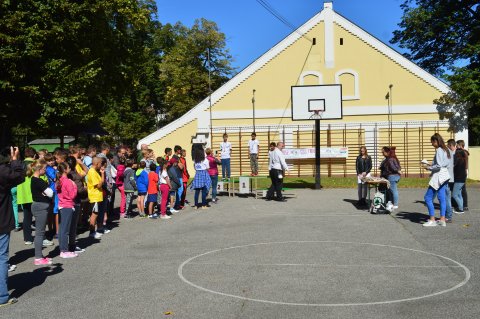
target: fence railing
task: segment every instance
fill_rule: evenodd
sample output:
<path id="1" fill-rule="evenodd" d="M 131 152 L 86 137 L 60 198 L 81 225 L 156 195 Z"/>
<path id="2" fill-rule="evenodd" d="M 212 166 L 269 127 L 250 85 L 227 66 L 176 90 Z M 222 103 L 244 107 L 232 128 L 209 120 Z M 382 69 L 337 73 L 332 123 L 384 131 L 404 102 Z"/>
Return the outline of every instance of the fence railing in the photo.
<path id="1" fill-rule="evenodd" d="M 321 159 L 320 174 L 326 176 L 356 176 L 355 161 L 361 146 L 366 146 L 373 162 L 373 174 L 379 175 L 379 166 L 383 158 L 381 151 L 382 146 L 395 146 L 397 156 L 401 164 L 405 176 L 422 176 L 426 174 L 419 164 L 422 159 L 432 160 L 435 151 L 430 142 L 430 137 L 435 133 L 439 133 L 444 137 L 445 141 L 453 137 L 453 133 L 448 132 L 448 124 L 444 121 L 420 122 L 394 122 L 391 128 L 385 123 L 350 123 L 321 125 L 320 142 L 320 147 L 349 147 L 349 157 L 345 159 Z M 287 148 L 309 148 L 314 147 L 315 136 L 314 125 L 286 125 L 282 126 L 255 126 L 255 132 L 260 143 L 259 164 L 260 174 L 268 174 L 268 146 L 270 142 L 284 141 Z M 212 129 L 212 137 L 213 149 L 217 150 L 223 139 L 223 133 L 228 133 L 232 148 L 231 168 L 234 175 L 244 175 L 250 173 L 248 150 L 248 142 L 254 129 L 250 126 L 231 127 L 216 127 Z M 290 175 L 303 176 L 315 176 L 315 159 L 303 159 L 287 162 L 293 166 Z"/>

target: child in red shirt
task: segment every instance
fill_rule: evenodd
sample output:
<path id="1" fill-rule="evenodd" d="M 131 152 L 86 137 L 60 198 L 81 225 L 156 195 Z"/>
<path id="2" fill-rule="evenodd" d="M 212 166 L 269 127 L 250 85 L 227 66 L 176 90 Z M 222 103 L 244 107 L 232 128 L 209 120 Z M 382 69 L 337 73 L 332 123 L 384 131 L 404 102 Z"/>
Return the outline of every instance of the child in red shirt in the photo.
<path id="1" fill-rule="evenodd" d="M 158 218 L 158 214 L 157 213 L 153 213 L 154 208 L 154 204 L 156 204 L 158 200 L 158 188 L 159 176 L 156 172 L 156 165 L 155 163 L 151 163 L 149 169 L 150 167 L 150 171 L 148 175 L 147 204 L 148 202 L 148 217 L 152 219 L 156 219 Z"/>

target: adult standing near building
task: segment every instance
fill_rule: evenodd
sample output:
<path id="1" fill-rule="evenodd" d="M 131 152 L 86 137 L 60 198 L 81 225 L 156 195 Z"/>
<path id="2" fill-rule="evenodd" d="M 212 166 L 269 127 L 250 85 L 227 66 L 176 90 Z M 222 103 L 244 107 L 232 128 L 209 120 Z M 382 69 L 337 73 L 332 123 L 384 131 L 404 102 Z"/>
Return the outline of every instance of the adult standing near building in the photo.
<path id="1" fill-rule="evenodd" d="M 251 135 L 251 139 L 249 142 L 249 155 L 251 170 L 251 176 L 257 176 L 258 174 L 258 168 L 259 148 L 259 142 L 256 138 L 256 134 L 254 131 Z"/>
<path id="2" fill-rule="evenodd" d="M 356 161 L 357 182 L 358 188 L 358 205 L 363 206 L 367 205 L 366 199 L 367 193 L 367 184 L 361 180 L 363 178 L 369 176 L 372 168 L 372 162 L 371 158 L 368 154 L 367 148 L 365 146 L 361 146 Z"/>
<path id="3" fill-rule="evenodd" d="M 283 179 L 286 171 L 288 171 L 288 167 L 285 160 L 282 150 L 284 147 L 284 143 L 279 141 L 276 145 L 274 142 L 270 142 L 269 161 L 269 174 L 272 183 L 269 189 L 268 188 L 266 199 L 268 200 L 272 200 L 275 192 L 277 201 L 286 201 L 282 194 L 283 183 Z"/>
<path id="4" fill-rule="evenodd" d="M 11 147 L 0 150 L 0 306 L 12 304 L 18 300 L 9 297 L 8 288 L 8 269 L 10 232 L 15 228 L 15 223 L 13 213 L 11 188 L 23 183 L 25 179 L 25 173 L 23 165 L 19 160 L 19 151 L 17 147 Z"/>
<path id="5" fill-rule="evenodd" d="M 454 184 L 454 162 L 456 146 L 456 143 L 454 139 L 449 139 L 447 142 L 447 146 L 449 153 L 450 151 L 450 156 L 448 170 L 450 177 L 450 179 L 448 183 L 448 188 L 447 186 L 445 190 L 446 200 L 446 222 L 451 224 L 453 215 L 452 202 L 452 195 Z"/>
<path id="6" fill-rule="evenodd" d="M 387 201 L 393 201 L 393 206 L 387 206 L 387 210 L 391 211 L 398 208 L 399 198 L 398 192 L 397 185 L 400 179 L 401 168 L 400 163 L 398 159 L 395 154 L 395 147 L 386 147 L 386 146 L 382 148 L 382 152 L 385 157 L 380 166 L 381 176 L 386 179 L 390 182 L 390 188 L 388 193 Z"/>
<path id="7" fill-rule="evenodd" d="M 224 132 L 223 137 L 223 141 L 220 145 L 221 160 L 222 170 L 222 180 L 229 179 L 230 179 L 231 173 L 231 158 L 232 146 L 230 142 L 228 142 L 228 134 Z"/>
<path id="8" fill-rule="evenodd" d="M 462 140 L 458 140 L 457 143 L 457 152 L 461 153 L 462 151 L 465 155 L 466 161 L 465 167 L 466 165 L 466 174 L 468 178 L 468 163 L 469 153 L 465 148 L 465 142 Z M 465 183 L 462 189 L 462 196 L 464 208 L 464 212 L 469 210 L 468 205 L 468 196 L 466 187 L 466 183 Z"/>
<path id="9" fill-rule="evenodd" d="M 445 227 L 446 223 L 445 217 L 446 211 L 446 202 L 445 189 L 450 178 L 448 171 L 449 160 L 451 155 L 447 148 L 443 139 L 440 134 L 436 133 L 431 138 L 431 142 L 436 151 L 432 164 L 425 163 L 425 169 L 431 171 L 431 176 L 428 189 L 424 197 L 425 202 L 428 208 L 430 219 L 422 225 L 425 227 L 431 227 L 439 225 Z M 435 212 L 433 200 L 437 194 L 440 205 L 440 220 L 436 223 L 435 216 Z"/>
<path id="10" fill-rule="evenodd" d="M 454 166 L 454 176 L 453 197 L 457 205 L 457 209 L 454 213 L 460 214 L 464 214 L 464 200 L 462 194 L 462 190 L 465 186 L 467 175 L 467 164 L 468 158 L 465 152 L 460 151 L 460 152 L 455 153 Z"/>

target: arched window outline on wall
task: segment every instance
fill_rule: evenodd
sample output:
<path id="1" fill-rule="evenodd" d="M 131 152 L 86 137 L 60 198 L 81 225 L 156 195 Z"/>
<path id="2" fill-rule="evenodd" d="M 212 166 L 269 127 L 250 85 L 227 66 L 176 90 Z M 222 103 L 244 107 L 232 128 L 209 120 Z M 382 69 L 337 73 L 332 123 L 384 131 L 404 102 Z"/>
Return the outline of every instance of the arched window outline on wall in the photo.
<path id="1" fill-rule="evenodd" d="M 340 80 L 340 76 L 344 74 L 349 74 L 353 76 L 354 78 L 354 95 L 344 95 L 341 100 L 356 100 L 360 99 L 359 88 L 359 76 L 357 72 L 351 69 L 343 69 L 335 73 L 335 83 L 337 84 L 341 84 Z"/>
<path id="2" fill-rule="evenodd" d="M 304 85 L 304 78 L 311 75 L 316 76 L 318 79 L 318 84 L 323 84 L 323 77 L 321 73 L 317 71 L 305 71 L 301 73 L 299 80 L 299 85 Z"/>

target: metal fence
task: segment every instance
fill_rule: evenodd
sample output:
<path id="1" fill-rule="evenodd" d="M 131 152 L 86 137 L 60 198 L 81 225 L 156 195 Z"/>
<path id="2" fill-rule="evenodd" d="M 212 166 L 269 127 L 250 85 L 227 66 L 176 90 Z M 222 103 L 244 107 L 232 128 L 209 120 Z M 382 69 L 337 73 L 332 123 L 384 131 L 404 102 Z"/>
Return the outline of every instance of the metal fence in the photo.
<path id="1" fill-rule="evenodd" d="M 430 137 L 435 133 L 439 133 L 444 137 L 445 141 L 453 137 L 453 133 L 448 132 L 448 123 L 444 121 L 420 121 L 416 122 L 394 122 L 391 127 L 386 123 L 359 123 L 321 124 L 320 147 L 348 147 L 349 151 L 348 158 L 336 159 L 321 158 L 320 174 L 324 176 L 356 176 L 355 161 L 361 146 L 366 146 L 373 162 L 373 170 L 374 175 L 379 175 L 379 166 L 383 158 L 381 151 L 382 146 L 395 146 L 397 156 L 401 164 L 405 176 L 424 176 L 424 171 L 419 164 L 422 159 L 432 160 L 435 151 L 430 142 Z M 268 174 L 268 146 L 270 142 L 284 141 L 287 148 L 310 148 L 315 147 L 315 136 L 314 125 L 285 125 L 281 126 L 255 126 L 255 132 L 260 143 L 259 168 L 261 174 Z M 216 127 L 212 129 L 212 137 L 213 149 L 217 150 L 223 139 L 223 133 L 228 133 L 232 148 L 231 168 L 233 175 L 244 175 L 250 173 L 248 150 L 248 143 L 254 130 L 252 126 L 230 127 Z M 315 176 L 315 159 L 301 159 L 287 162 L 292 166 L 290 176 Z"/>

